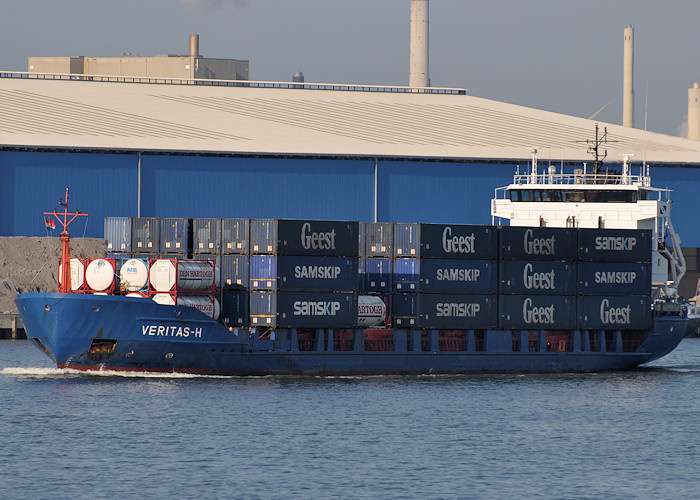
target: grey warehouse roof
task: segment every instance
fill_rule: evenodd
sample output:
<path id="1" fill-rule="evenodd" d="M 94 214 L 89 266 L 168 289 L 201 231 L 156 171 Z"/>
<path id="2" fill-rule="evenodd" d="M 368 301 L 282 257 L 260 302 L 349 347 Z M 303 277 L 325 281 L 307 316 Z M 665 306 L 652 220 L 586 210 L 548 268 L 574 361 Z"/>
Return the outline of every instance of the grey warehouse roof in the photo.
<path id="1" fill-rule="evenodd" d="M 474 97 L 458 90 L 436 89 L 431 92 L 408 92 L 406 88 L 383 88 L 312 84 L 277 84 L 254 82 L 181 81 L 166 83 L 121 77 L 82 79 L 21 73 L 0 73 L 0 148 L 51 148 L 249 154 L 360 156 L 367 157 L 520 160 L 529 158 L 532 147 L 539 148 L 539 159 L 589 161 L 591 157 L 582 141 L 593 138 L 595 121 Z M 700 164 L 700 142 L 611 124 L 599 123 L 608 130 L 608 159 L 618 159 L 620 154 L 635 154 L 634 160 L 646 160 L 653 163 L 677 163 Z"/>

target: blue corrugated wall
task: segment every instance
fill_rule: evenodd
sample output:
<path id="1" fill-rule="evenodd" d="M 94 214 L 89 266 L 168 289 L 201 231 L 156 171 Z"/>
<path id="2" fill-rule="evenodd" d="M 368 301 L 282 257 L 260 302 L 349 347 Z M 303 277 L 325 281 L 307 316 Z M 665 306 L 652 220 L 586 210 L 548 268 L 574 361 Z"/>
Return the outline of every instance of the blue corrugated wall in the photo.
<path id="1" fill-rule="evenodd" d="M 336 159 L 330 160 L 308 159 L 141 155 L 141 217 L 193 217 L 306 218 L 374 221 L 375 160 Z M 90 213 L 87 223 L 80 221 L 70 228 L 73 236 L 103 237 L 103 221 L 106 216 L 137 216 L 138 198 L 138 154 L 126 154 L 11 152 L 0 150 L 0 236 L 40 236 L 46 234 L 42 213 L 58 207 L 58 199 L 70 188 L 70 208 Z M 512 164 L 388 161 L 378 161 L 377 166 L 377 220 L 381 222 L 435 222 L 491 224 L 490 204 L 495 188 L 510 183 L 515 168 Z M 700 169 L 651 167 L 654 186 L 674 189 L 673 222 L 683 241 L 683 246 L 700 247 L 700 235 L 695 224 L 700 188 Z"/>

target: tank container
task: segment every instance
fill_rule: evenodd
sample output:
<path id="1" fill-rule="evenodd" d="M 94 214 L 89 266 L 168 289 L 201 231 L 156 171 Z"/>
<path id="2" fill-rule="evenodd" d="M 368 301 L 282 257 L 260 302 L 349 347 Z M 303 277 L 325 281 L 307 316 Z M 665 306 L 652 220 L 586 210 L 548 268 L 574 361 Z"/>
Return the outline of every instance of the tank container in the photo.
<path id="1" fill-rule="evenodd" d="M 160 252 L 160 219 L 155 218 L 136 217 L 132 219 L 132 252 L 151 253 L 156 253 Z"/>
<path id="2" fill-rule="evenodd" d="M 419 300 L 420 328 L 449 329 L 493 329 L 497 327 L 498 321 L 497 295 L 465 294 L 421 294 Z"/>
<path id="3" fill-rule="evenodd" d="M 394 257 L 420 257 L 421 224 L 417 223 L 394 223 Z"/>
<path id="4" fill-rule="evenodd" d="M 582 295 L 651 295 L 651 264 L 644 262 L 579 262 L 578 267 L 578 293 Z"/>
<path id="5" fill-rule="evenodd" d="M 132 253 L 132 222 L 131 217 L 105 217 L 104 224 L 105 252 L 117 252 Z"/>
<path id="6" fill-rule="evenodd" d="M 576 298 L 572 296 L 536 295 L 502 295 L 499 299 L 500 329 L 549 329 L 564 330 L 576 328 L 577 321 L 576 312 Z"/>
<path id="7" fill-rule="evenodd" d="M 576 263 L 557 261 L 519 261 L 504 261 L 500 263 L 500 293 L 525 295 L 529 294 L 544 295 L 574 295 L 577 289 L 576 270 Z"/>
<path id="8" fill-rule="evenodd" d="M 195 308 L 214 320 L 218 320 L 220 313 L 220 305 L 217 299 L 212 294 L 204 295 L 200 294 L 196 295 L 161 293 L 157 293 L 152 296 L 152 300 L 159 304 L 166 305 L 175 305 Z"/>
<path id="9" fill-rule="evenodd" d="M 250 220 L 241 218 L 225 218 L 221 220 L 221 250 L 222 254 L 248 254 L 250 249 Z"/>
<path id="10" fill-rule="evenodd" d="M 96 292 L 110 292 L 114 290 L 115 280 L 115 259 L 96 258 L 94 259 L 88 259 L 85 271 L 85 281 L 89 290 Z"/>
<path id="11" fill-rule="evenodd" d="M 267 219 L 252 219 L 250 228 L 251 254 L 298 255 L 349 256 L 354 257 L 358 256 L 358 223 L 346 221 Z"/>
<path id="12" fill-rule="evenodd" d="M 117 262 L 120 289 L 130 292 L 139 292 L 147 290 L 148 286 L 149 266 L 147 259 L 126 259 Z"/>
<path id="13" fill-rule="evenodd" d="M 73 257 L 70 260 L 71 290 L 75 292 L 84 290 L 85 286 L 85 266 L 86 268 L 85 260 L 87 259 Z M 61 280 L 62 274 L 63 264 L 59 261 L 58 274 L 58 283 L 60 287 L 62 279 Z"/>
<path id="14" fill-rule="evenodd" d="M 355 293 L 277 291 L 250 291 L 250 327 L 315 328 L 354 328 L 358 322 L 358 299 Z"/>
<path id="15" fill-rule="evenodd" d="M 577 261 L 577 245 L 576 230 L 571 228 L 526 227 L 504 226 L 500 228 L 500 258 L 506 260 L 546 260 Z"/>
<path id="16" fill-rule="evenodd" d="M 650 302 L 650 297 L 618 296 L 578 296 L 578 310 L 579 328 L 593 330 L 649 330 L 652 326 L 652 314 Z"/>
<path id="17" fill-rule="evenodd" d="M 359 225 L 359 248 L 360 256 L 367 257 L 393 257 L 393 231 L 394 223 L 361 223 Z"/>
<path id="18" fill-rule="evenodd" d="M 420 232 L 421 246 L 420 253 L 422 258 L 469 259 L 489 260 L 497 258 L 497 239 L 498 235 L 497 228 L 493 226 L 446 224 L 421 224 Z"/>
<path id="19" fill-rule="evenodd" d="M 275 289 L 309 291 L 356 291 L 358 286 L 357 280 L 358 272 L 358 259 L 353 257 L 315 256 L 251 255 L 251 267 L 250 284 L 252 289 Z"/>
<path id="20" fill-rule="evenodd" d="M 186 254 L 190 252 L 190 220 L 186 218 L 162 218 L 160 221 L 160 253 L 169 253 Z"/>
<path id="21" fill-rule="evenodd" d="M 234 289 L 224 286 L 221 295 L 221 308 L 220 319 L 225 326 L 232 327 L 245 327 L 249 326 L 249 295 L 247 290 Z"/>
<path id="22" fill-rule="evenodd" d="M 578 257 L 580 261 L 623 262 L 651 262 L 651 241 L 652 237 L 651 230 L 632 229 L 628 230 L 622 229 L 580 229 L 578 237 Z"/>
<path id="23" fill-rule="evenodd" d="M 359 259 L 359 286 L 361 292 L 387 293 L 391 291 L 392 281 L 392 273 L 393 259 L 387 258 L 372 257 L 370 258 L 363 258 Z"/>
<path id="24" fill-rule="evenodd" d="M 413 258 L 394 258 L 394 269 L 393 278 L 394 290 L 400 292 L 416 292 L 419 290 L 420 268 L 421 259 Z"/>
<path id="25" fill-rule="evenodd" d="M 221 254 L 221 219 L 215 218 L 196 218 L 192 220 L 192 236 L 193 240 L 192 249 L 193 254 Z"/>
<path id="26" fill-rule="evenodd" d="M 385 322 L 387 310 L 386 305 L 381 298 L 374 296 L 360 295 L 358 298 L 358 327 L 365 328 L 377 327 L 383 325 Z"/>
<path id="27" fill-rule="evenodd" d="M 150 265 L 149 280 L 152 289 L 157 292 L 182 291 L 208 291 L 215 287 L 216 282 L 215 275 L 215 265 L 213 261 L 199 260 L 155 259 L 151 259 Z"/>
<path id="28" fill-rule="evenodd" d="M 394 328 L 415 328 L 420 326 L 419 319 L 419 295 L 411 293 L 395 293 L 391 295 L 391 323 Z"/>
<path id="29" fill-rule="evenodd" d="M 220 282 L 222 287 L 226 286 L 230 286 L 236 289 L 247 289 L 249 285 L 250 269 L 250 255 L 241 255 L 229 254 L 219 256 Z"/>
<path id="30" fill-rule="evenodd" d="M 420 263 L 420 291 L 424 293 L 481 293 L 488 294 L 495 293 L 497 288 L 497 268 L 496 261 L 486 260 L 440 259 L 431 259 L 421 258 Z"/>

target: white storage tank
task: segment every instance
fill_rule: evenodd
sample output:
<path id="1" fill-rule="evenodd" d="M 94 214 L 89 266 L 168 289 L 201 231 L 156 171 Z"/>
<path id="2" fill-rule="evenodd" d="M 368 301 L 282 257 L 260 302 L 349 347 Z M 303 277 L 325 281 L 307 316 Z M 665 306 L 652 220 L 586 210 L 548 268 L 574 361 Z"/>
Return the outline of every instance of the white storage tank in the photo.
<path id="1" fill-rule="evenodd" d="M 386 316 L 386 305 L 380 297 L 364 295 L 360 295 L 358 298 L 358 327 L 374 327 L 382 325 L 384 323 Z"/>
<path id="2" fill-rule="evenodd" d="M 146 288 L 148 284 L 148 267 L 146 261 L 139 259 L 128 259 L 122 263 L 119 273 L 120 281 L 120 285 L 126 292 L 137 292 Z"/>
<path id="3" fill-rule="evenodd" d="M 89 260 L 85 272 L 85 280 L 91 291 L 102 292 L 109 291 L 113 289 L 115 278 L 115 263 L 114 259 L 97 258 Z"/>
<path id="4" fill-rule="evenodd" d="M 85 281 L 85 266 L 84 259 L 78 258 L 71 258 L 70 262 L 71 284 L 71 291 L 77 291 L 83 288 Z M 63 265 L 60 263 L 58 273 L 58 283 L 60 287 Z"/>

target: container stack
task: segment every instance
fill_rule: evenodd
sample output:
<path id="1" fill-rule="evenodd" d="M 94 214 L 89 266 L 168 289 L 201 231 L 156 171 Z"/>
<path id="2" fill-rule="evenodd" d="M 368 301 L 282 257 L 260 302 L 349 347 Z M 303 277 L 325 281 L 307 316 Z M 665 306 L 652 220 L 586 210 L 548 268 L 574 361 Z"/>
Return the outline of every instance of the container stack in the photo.
<path id="1" fill-rule="evenodd" d="M 360 222 L 358 227 L 359 237 L 358 291 L 365 296 L 373 296 L 381 299 L 388 311 L 391 304 L 393 269 L 393 255 L 394 223 L 364 223 Z"/>
<path id="2" fill-rule="evenodd" d="M 421 223 L 396 223 L 394 226 L 393 271 L 391 304 L 390 309 L 392 325 L 397 328 L 419 328 L 419 291 L 421 244 Z"/>
<path id="3" fill-rule="evenodd" d="M 270 219 L 252 219 L 250 230 L 250 327 L 313 328 L 351 328 L 357 325 L 358 222 Z"/>
<path id="4" fill-rule="evenodd" d="M 222 322 L 229 327 L 245 327 L 249 325 L 249 280 L 250 258 L 250 220 L 241 218 L 225 218 L 220 221 L 221 236 L 220 253 L 216 258 L 220 276 L 222 313 Z"/>
<path id="5" fill-rule="evenodd" d="M 195 260 L 152 258 L 149 264 L 149 295 L 156 302 L 161 304 L 190 306 L 200 310 L 214 319 L 219 319 L 219 304 L 216 294 L 216 279 L 215 262 L 211 260 Z"/>

